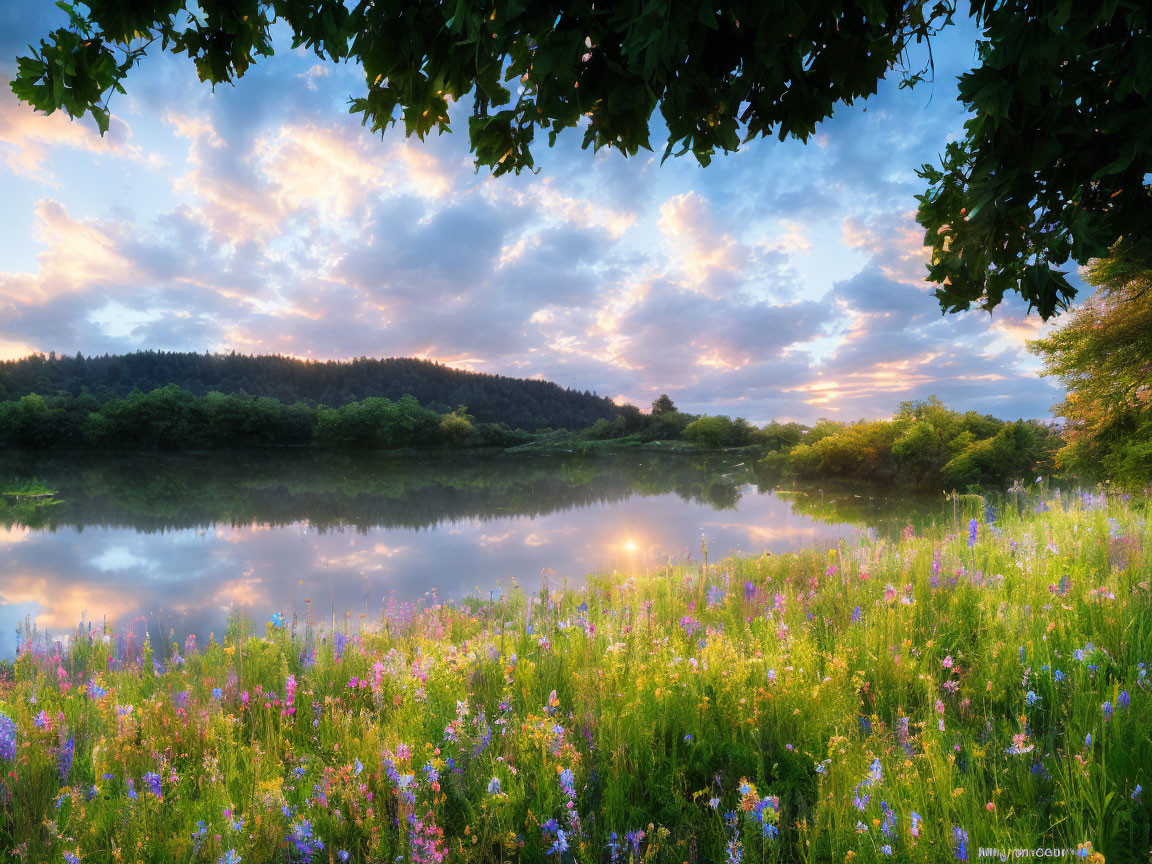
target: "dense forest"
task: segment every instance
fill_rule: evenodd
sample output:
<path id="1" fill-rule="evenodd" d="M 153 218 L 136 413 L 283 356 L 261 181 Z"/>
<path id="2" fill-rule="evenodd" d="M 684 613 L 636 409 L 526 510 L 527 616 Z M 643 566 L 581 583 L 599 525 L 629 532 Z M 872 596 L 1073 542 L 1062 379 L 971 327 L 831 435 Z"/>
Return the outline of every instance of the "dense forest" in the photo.
<path id="1" fill-rule="evenodd" d="M 82 356 L 33 355 L 19 360 L 0 362 L 0 402 L 13 401 L 30 394 L 45 396 L 88 394 L 100 404 L 136 391 L 147 392 L 172 384 L 194 396 L 243 394 L 271 398 L 285 404 L 337 407 L 374 397 L 396 400 L 409 395 L 428 409 L 444 414 L 463 404 L 478 423 L 499 423 L 526 430 L 549 428 L 578 429 L 617 415 L 613 401 L 590 392 L 566 389 L 548 381 L 522 379 L 457 370 L 431 361 L 407 358 L 360 358 L 348 361 L 307 361 L 278 355 L 260 356 L 143 351 L 122 355 Z"/>
<path id="2" fill-rule="evenodd" d="M 177 451 L 310 446 L 334 450 L 387 450 L 418 447 L 511 447 L 533 440 L 533 434 L 501 424 L 479 423 L 461 407 L 444 415 L 423 406 L 409 394 L 395 401 L 374 396 L 334 408 L 311 406 L 301 401 L 290 405 L 273 398 L 212 392 L 200 397 L 172 384 L 147 392 L 133 391 L 125 397 L 113 396 L 102 403 L 86 392 L 76 396 L 65 393 L 47 397 L 35 394 L 0 403 L 0 450 L 88 450 L 101 451 L 156 450 Z"/>

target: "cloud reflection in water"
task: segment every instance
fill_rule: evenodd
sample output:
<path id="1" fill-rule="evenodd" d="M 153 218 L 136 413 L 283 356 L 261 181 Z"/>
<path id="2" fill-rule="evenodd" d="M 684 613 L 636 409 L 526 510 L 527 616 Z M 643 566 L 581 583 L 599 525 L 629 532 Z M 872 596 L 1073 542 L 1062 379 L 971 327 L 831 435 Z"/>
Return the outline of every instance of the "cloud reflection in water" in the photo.
<path id="1" fill-rule="evenodd" d="M 732 552 L 777 552 L 851 536 L 856 529 L 795 513 L 789 501 L 756 484 L 754 474 L 735 457 L 673 457 L 642 453 L 595 459 L 454 460 L 450 458 L 340 457 L 260 454 L 259 458 L 224 460 L 219 457 L 133 457 L 80 466 L 62 462 L 2 466 L 9 473 L 35 474 L 59 490 L 64 503 L 33 526 L 0 523 L 0 655 L 12 654 L 16 621 L 30 613 L 41 629 L 66 633 L 81 619 L 122 623 L 144 615 L 154 636 L 220 633 L 229 610 L 239 606 L 261 621 L 276 610 L 303 611 L 306 596 L 316 617 L 374 615 L 390 597 L 409 601 L 436 589 L 439 596 L 454 598 L 512 583 L 536 587 L 543 567 L 556 572 L 550 582 L 579 584 L 587 573 L 606 568 L 629 569 L 657 566 L 670 557 L 699 554 L 700 534 L 707 534 L 712 560 Z"/>

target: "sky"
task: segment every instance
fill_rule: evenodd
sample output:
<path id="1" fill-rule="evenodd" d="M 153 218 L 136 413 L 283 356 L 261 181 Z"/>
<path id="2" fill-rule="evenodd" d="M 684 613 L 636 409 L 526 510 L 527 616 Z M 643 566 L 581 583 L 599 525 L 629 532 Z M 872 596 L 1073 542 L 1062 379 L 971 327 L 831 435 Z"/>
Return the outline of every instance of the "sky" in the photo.
<path id="1" fill-rule="evenodd" d="M 454 134 L 407 141 L 399 128 L 374 136 L 347 113 L 347 100 L 364 88 L 360 70 L 291 50 L 288 39 L 233 86 L 202 86 L 185 57 L 149 56 L 126 81 L 127 96 L 113 97 L 111 131 L 101 139 L 92 121 L 34 114 L 3 87 L 0 117 L 0 360 L 41 352 L 99 354 L 143 349 L 287 354 L 308 359 L 417 355 L 469 370 L 548 380 L 644 406 L 666 391 L 682 409 L 769 421 L 888 417 L 901 401 L 937 395 L 952 407 L 1011 418 L 1046 418 L 1063 394 L 1024 345 L 1049 330 L 1014 297 L 994 312 L 943 316 L 924 278 L 926 256 L 914 211 L 922 183 L 914 171 L 961 134 L 965 113 L 956 99 L 955 77 L 974 63 L 975 29 L 965 18 L 934 42 L 935 82 L 901 91 L 895 72 L 872 99 L 839 109 L 810 142 L 759 140 L 702 168 L 689 156 L 660 161 L 662 129 L 654 129 L 655 152 L 632 157 L 580 149 L 581 131 L 571 130 L 550 150 L 543 135 L 534 150 L 539 172 L 497 178 L 475 170 L 467 147 L 467 104 L 456 108 Z M 63 21 L 52 5 L 0 0 L 0 74 L 11 79 L 17 55 Z"/>

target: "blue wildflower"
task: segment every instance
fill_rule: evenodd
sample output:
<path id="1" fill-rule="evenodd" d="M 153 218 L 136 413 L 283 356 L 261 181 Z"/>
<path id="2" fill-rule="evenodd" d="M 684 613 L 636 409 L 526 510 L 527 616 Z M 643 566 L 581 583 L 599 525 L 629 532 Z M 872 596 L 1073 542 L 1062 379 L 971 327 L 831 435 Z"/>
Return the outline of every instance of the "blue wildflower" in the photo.
<path id="1" fill-rule="evenodd" d="M 569 850 L 569 845 L 565 833 L 562 829 L 558 829 L 556 833 L 556 838 L 548 854 L 560 854 Z"/>
<path id="2" fill-rule="evenodd" d="M 195 857 L 199 850 L 208 831 L 208 826 L 204 820 L 199 820 L 195 831 L 190 835 L 194 843 L 193 850 L 193 857 Z"/>
<path id="3" fill-rule="evenodd" d="M 956 859 L 960 861 L 968 861 L 968 849 L 967 845 L 968 839 L 968 833 L 961 827 L 957 826 L 953 826 L 952 832 L 953 836 L 953 851 Z"/>
<path id="4" fill-rule="evenodd" d="M 160 775 L 154 772 L 149 772 L 144 775 L 143 780 L 150 792 L 158 798 L 162 798 L 162 788 Z"/>
<path id="5" fill-rule="evenodd" d="M 619 852 L 621 845 L 618 841 L 618 835 L 615 831 L 611 832 L 609 842 L 606 847 L 610 852 L 610 857 L 612 862 L 616 862 L 618 858 Z"/>

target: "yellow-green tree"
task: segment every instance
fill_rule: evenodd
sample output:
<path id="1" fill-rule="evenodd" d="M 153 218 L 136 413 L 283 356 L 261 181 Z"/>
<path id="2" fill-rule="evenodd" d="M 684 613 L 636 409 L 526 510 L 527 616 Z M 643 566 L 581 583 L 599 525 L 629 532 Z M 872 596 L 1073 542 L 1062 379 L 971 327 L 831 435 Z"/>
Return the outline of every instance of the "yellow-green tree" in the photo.
<path id="1" fill-rule="evenodd" d="M 1125 240 L 1115 246 L 1109 256 L 1093 261 L 1086 270 L 1086 280 L 1098 291 L 1082 306 L 1073 312 L 1064 326 L 1048 338 L 1031 343 L 1031 348 L 1045 359 L 1046 374 L 1058 376 L 1068 391 L 1064 402 L 1053 409 L 1066 420 L 1065 444 L 1057 456 L 1060 466 L 1088 475 L 1108 477 L 1123 485 L 1136 486 L 1152 483 L 1152 242 Z"/>

